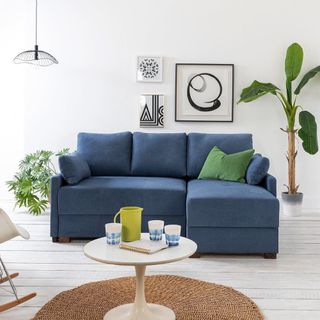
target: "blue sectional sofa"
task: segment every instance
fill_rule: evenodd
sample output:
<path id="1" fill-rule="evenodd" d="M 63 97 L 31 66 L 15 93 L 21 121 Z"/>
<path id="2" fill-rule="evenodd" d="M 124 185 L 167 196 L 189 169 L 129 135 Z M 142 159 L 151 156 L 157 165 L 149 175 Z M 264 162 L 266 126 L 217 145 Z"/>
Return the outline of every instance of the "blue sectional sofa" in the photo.
<path id="1" fill-rule="evenodd" d="M 143 207 L 143 230 L 147 230 L 147 221 L 151 219 L 164 219 L 166 224 L 181 224 L 182 233 L 197 242 L 199 253 L 228 253 L 265 254 L 265 257 L 275 257 L 278 249 L 279 203 L 276 197 L 276 179 L 267 173 L 259 185 L 215 180 L 197 180 L 198 175 L 209 152 L 215 145 L 228 154 L 252 148 L 252 134 L 244 134 L 156 133 L 125 132 L 112 134 L 79 133 L 76 154 L 72 155 L 88 167 L 83 179 L 79 182 L 60 175 L 52 177 L 51 184 L 51 235 L 54 241 L 63 241 L 73 238 L 92 238 L 104 236 L 104 224 L 111 221 L 120 207 L 133 205 Z"/>

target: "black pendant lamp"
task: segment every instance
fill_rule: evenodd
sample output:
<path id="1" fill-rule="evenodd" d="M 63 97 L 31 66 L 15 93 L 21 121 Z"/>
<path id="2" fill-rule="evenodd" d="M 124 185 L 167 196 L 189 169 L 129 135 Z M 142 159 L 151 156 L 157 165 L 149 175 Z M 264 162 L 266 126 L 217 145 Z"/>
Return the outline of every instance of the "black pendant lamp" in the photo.
<path id="1" fill-rule="evenodd" d="M 55 57 L 54 57 L 50 54 L 44 51 L 39 50 L 37 40 L 38 42 L 37 35 L 38 13 L 38 0 L 35 0 L 35 5 L 36 3 L 35 10 L 35 46 L 34 50 L 31 50 L 25 51 L 19 54 L 15 57 L 13 61 L 18 64 L 22 63 L 26 63 L 35 65 L 40 66 L 49 66 L 53 64 L 58 64 L 58 62 Z"/>

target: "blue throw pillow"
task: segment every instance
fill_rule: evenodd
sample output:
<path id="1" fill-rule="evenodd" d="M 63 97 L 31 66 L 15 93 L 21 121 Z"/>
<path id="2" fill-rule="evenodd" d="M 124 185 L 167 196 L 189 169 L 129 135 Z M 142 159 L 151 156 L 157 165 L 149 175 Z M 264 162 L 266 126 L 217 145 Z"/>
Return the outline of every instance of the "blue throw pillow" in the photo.
<path id="1" fill-rule="evenodd" d="M 82 180 L 91 176 L 91 174 L 89 166 L 85 160 L 75 153 L 71 154 L 62 156 L 59 157 L 59 165 L 61 173 L 63 177 L 67 182 L 69 184 L 76 184 Z"/>
<path id="2" fill-rule="evenodd" d="M 267 174 L 269 169 L 270 163 L 268 158 L 264 157 L 260 154 L 255 154 L 252 158 L 248 166 L 246 173 L 246 180 L 248 184 L 252 185 L 256 185 L 260 183 Z"/>

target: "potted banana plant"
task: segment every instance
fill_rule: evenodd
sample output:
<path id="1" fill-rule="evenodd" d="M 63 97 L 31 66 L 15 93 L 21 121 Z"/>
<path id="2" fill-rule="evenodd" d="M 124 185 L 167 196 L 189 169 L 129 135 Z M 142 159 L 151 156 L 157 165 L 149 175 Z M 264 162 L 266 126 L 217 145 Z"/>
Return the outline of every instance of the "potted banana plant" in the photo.
<path id="1" fill-rule="evenodd" d="M 298 98 L 304 86 L 320 72 L 320 66 L 315 67 L 309 71 L 303 76 L 293 92 L 293 83 L 298 77 L 300 73 L 303 61 L 303 49 L 298 43 L 294 43 L 288 47 L 285 60 L 286 92 L 281 91 L 278 87 L 271 83 L 265 83 L 254 80 L 250 86 L 243 89 L 238 103 L 242 102 L 246 103 L 254 101 L 267 94 L 271 94 L 280 101 L 280 106 L 284 112 L 287 122 L 286 128 L 280 129 L 288 135 L 288 148 L 286 157 L 288 164 L 288 178 L 287 191 L 282 193 L 283 214 L 294 216 L 300 215 L 302 206 L 303 194 L 298 191 L 299 187 L 296 182 L 296 156 L 297 158 L 296 139 L 297 134 L 302 141 L 302 146 L 304 151 L 311 155 L 318 153 L 317 125 L 314 116 L 303 108 L 298 102 Z M 299 118 L 299 125 L 296 124 L 296 118 Z"/>

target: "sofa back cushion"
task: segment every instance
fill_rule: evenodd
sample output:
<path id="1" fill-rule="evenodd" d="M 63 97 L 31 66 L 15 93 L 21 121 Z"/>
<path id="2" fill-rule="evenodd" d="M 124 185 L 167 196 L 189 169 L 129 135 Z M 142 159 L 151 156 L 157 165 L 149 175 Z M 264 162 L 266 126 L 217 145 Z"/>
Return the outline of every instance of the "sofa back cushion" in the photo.
<path id="1" fill-rule="evenodd" d="M 137 132 L 133 134 L 132 175 L 139 176 L 172 177 L 181 178 L 186 176 L 186 133 L 145 133 Z"/>
<path id="2" fill-rule="evenodd" d="M 216 145 L 219 149 L 228 154 L 234 153 L 246 150 L 252 148 L 252 134 L 211 134 L 193 133 L 188 134 L 187 153 L 187 173 L 188 177 L 193 178 L 197 178 L 209 153 Z"/>
<path id="3" fill-rule="evenodd" d="M 86 160 L 93 176 L 131 175 L 131 161 L 132 139 L 132 134 L 129 132 L 121 132 L 123 133 L 106 134 L 84 133 L 79 133 L 78 138 L 77 153 Z"/>

